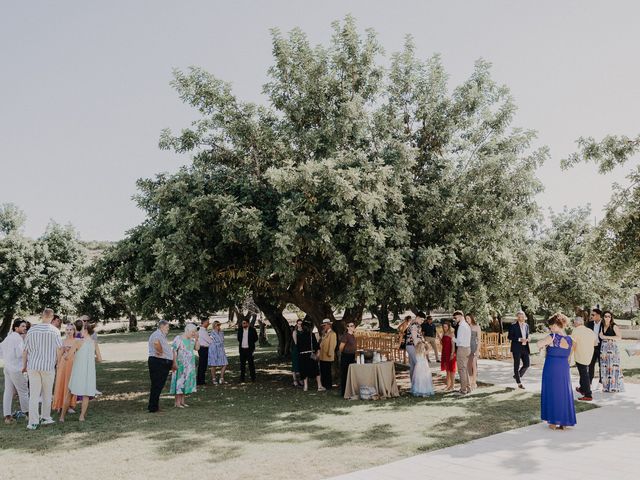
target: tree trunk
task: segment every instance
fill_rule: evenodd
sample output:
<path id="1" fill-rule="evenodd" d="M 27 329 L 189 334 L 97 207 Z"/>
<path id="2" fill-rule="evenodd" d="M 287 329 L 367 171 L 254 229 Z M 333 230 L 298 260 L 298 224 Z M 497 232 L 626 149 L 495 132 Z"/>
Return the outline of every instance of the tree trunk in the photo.
<path id="1" fill-rule="evenodd" d="M 270 346 L 267 335 L 266 330 L 266 323 L 261 317 L 258 323 L 259 323 L 259 345 L 262 347 Z"/>
<path id="2" fill-rule="evenodd" d="M 323 319 L 328 319 L 335 323 L 336 321 L 331 305 L 328 304 L 321 295 L 311 293 L 307 288 L 306 279 L 301 277 L 278 299 L 282 302 L 293 304 L 305 313 L 308 319 L 320 330 Z"/>
<path id="3" fill-rule="evenodd" d="M 252 327 L 255 323 L 255 319 L 256 321 L 255 315 L 250 312 L 244 313 L 241 306 L 233 306 L 233 313 L 235 317 L 236 321 L 236 325 L 240 325 L 245 320 L 249 322 Z"/>
<path id="4" fill-rule="evenodd" d="M 4 340 L 4 338 L 8 335 L 13 319 L 15 313 L 13 310 L 9 310 L 4 313 L 3 318 L 2 324 L 0 326 L 0 341 Z"/>
<path id="5" fill-rule="evenodd" d="M 371 307 L 369 310 L 375 315 L 378 320 L 379 324 L 379 331 L 389 333 L 396 331 L 390 326 L 389 315 L 389 309 L 387 305 L 383 304 L 383 305 Z"/>
<path id="6" fill-rule="evenodd" d="M 489 327 L 491 332 L 498 333 L 502 333 L 503 331 L 501 317 L 499 313 L 497 312 L 492 312 L 492 319 Z"/>
<path id="7" fill-rule="evenodd" d="M 276 334 L 278 339 L 278 347 L 277 352 L 280 357 L 286 357 L 290 356 L 292 337 L 291 329 L 287 320 L 283 315 L 284 305 L 280 306 L 274 304 L 272 301 L 256 296 L 254 300 L 267 319 L 268 319 Z"/>
<path id="8" fill-rule="evenodd" d="M 229 307 L 228 314 L 228 326 L 231 327 L 233 326 L 234 315 L 235 311 L 235 307 L 233 305 Z"/>
<path id="9" fill-rule="evenodd" d="M 137 332 L 138 330 L 138 321 L 137 316 L 131 313 L 128 315 L 129 325 L 129 331 L 132 332 Z"/>
<path id="10" fill-rule="evenodd" d="M 342 317 L 340 320 L 334 320 L 333 330 L 337 333 L 338 337 L 343 334 L 346 330 L 346 324 L 350 322 L 354 322 L 357 327 L 361 323 L 364 309 L 365 308 L 361 305 L 358 306 L 346 308 Z"/>

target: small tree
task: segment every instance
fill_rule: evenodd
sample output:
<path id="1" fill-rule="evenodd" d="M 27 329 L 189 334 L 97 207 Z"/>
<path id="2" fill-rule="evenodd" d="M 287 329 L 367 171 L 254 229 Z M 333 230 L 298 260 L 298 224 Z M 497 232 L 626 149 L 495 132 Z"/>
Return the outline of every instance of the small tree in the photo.
<path id="1" fill-rule="evenodd" d="M 2 317 L 2 323 L 0 327 L 0 339 L 4 338 L 7 334 L 14 316 L 20 312 L 30 312 L 38 307 L 37 285 L 40 283 L 42 266 L 39 261 L 33 242 L 23 236 L 18 232 L 12 231 L 0 238 L 0 313 Z"/>
<path id="2" fill-rule="evenodd" d="M 51 222 L 43 236 L 38 239 L 35 244 L 36 252 L 42 267 L 38 289 L 38 300 L 40 305 L 44 305 L 58 312 L 67 314 L 75 311 L 75 307 L 79 302 L 86 288 L 86 274 L 87 258 L 85 249 L 72 226 L 63 226 Z"/>

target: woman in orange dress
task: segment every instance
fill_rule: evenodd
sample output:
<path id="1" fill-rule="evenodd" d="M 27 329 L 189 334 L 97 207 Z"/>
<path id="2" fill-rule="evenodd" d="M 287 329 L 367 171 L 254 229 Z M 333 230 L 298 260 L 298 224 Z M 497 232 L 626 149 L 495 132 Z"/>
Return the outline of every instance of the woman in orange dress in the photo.
<path id="1" fill-rule="evenodd" d="M 65 393 L 68 389 L 68 386 L 71 374 L 76 351 L 75 342 L 76 328 L 72 323 L 66 325 L 65 330 L 65 339 L 63 343 L 63 354 L 57 366 L 53 400 L 52 405 L 52 409 L 60 412 L 63 406 Z M 77 403 L 76 396 L 72 396 L 68 413 L 75 413 L 73 410 Z"/>

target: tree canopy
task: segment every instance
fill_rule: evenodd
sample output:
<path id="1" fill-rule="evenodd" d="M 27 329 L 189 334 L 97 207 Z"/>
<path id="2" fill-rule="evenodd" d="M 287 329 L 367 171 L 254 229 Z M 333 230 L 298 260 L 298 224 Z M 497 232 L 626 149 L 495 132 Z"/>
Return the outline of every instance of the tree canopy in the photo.
<path id="1" fill-rule="evenodd" d="M 507 88 L 492 81 L 488 62 L 478 60 L 469 79 L 451 90 L 440 58 L 418 60 L 411 38 L 385 68 L 382 50 L 373 31 L 360 34 L 352 17 L 333 24 L 334 33 L 328 45 L 311 46 L 305 34 L 296 28 L 287 35 L 272 31 L 274 64 L 269 68 L 263 106 L 241 100 L 234 95 L 230 85 L 197 67 L 176 72 L 172 84 L 181 99 L 196 109 L 200 117 L 177 135 L 166 129 L 159 140 L 161 148 L 192 155 L 192 163 L 174 174 L 139 181 L 138 203 L 148 216 L 116 249 L 126 251 L 127 277 L 143 309 L 180 315 L 202 314 L 230 304 L 250 291 L 259 307 L 273 319 L 288 303 L 297 306 L 318 324 L 323 318 L 360 320 L 364 308 L 394 305 L 432 307 L 460 306 L 481 311 L 523 301 L 511 287 L 521 258 L 513 251 L 524 244 L 539 216 L 534 198 L 541 188 L 534 171 L 547 156 L 546 148 L 533 149 L 534 132 L 512 127 L 515 106 Z"/>
<path id="2" fill-rule="evenodd" d="M 181 320 L 243 305 L 249 297 L 265 314 L 278 334 L 280 353 L 287 352 L 291 332 L 282 311 L 291 304 L 317 324 L 330 317 L 340 330 L 345 320 L 361 321 L 364 309 L 377 313 L 382 328 L 388 327 L 388 312 L 406 309 L 462 308 L 480 315 L 517 308 L 566 312 L 605 299 L 623 299 L 639 265 L 640 171 L 631 172 L 631 186 L 613 196 L 605 222 L 596 228 L 589 225 L 587 208 L 552 215 L 550 225 L 544 226 L 535 198 L 542 188 L 535 171 L 550 156 L 546 147 L 535 146 L 536 132 L 514 126 L 516 107 L 508 88 L 493 81 L 489 62 L 477 60 L 468 79 L 452 87 L 439 56 L 420 60 L 409 36 L 402 50 L 386 58 L 373 30 L 359 31 L 353 17 L 333 24 L 333 34 L 328 44 L 312 46 L 302 30 L 272 31 L 273 59 L 261 104 L 243 101 L 234 94 L 231 85 L 198 67 L 175 71 L 172 85 L 182 101 L 194 108 L 195 121 L 179 132 L 161 131 L 159 148 L 191 156 L 191 163 L 176 172 L 139 180 L 136 201 L 147 217 L 114 245 L 94 244 L 90 258 L 72 228 L 52 224 L 36 242 L 22 236 L 23 213 L 13 205 L 0 206 L 0 308 L 3 314 L 2 335 L 14 314 L 48 305 L 62 312 L 80 311 L 102 319 L 128 317 L 133 329 L 139 317 L 160 315 Z M 580 140 L 581 151 L 565 162 L 565 167 L 584 160 L 597 161 L 603 171 L 625 162 L 639 147 L 638 140 L 612 136 L 599 143 L 589 139 Z"/>
<path id="3" fill-rule="evenodd" d="M 21 229 L 26 217 L 15 205 L 5 204 L 0 207 L 0 270 L 0 313 L 2 317 L 0 328 L 0 339 L 7 335 L 12 319 L 18 314 L 29 313 L 47 307 L 53 308 L 59 313 L 64 314 L 73 313 L 85 287 L 87 259 L 85 249 L 81 244 L 74 229 L 70 226 L 64 227 L 51 222 L 44 234 L 35 241 L 23 235 Z"/>
<path id="4" fill-rule="evenodd" d="M 593 137 L 582 137 L 577 140 L 578 150 L 563 161 L 563 168 L 569 168 L 580 162 L 596 163 L 601 174 L 605 174 L 619 166 L 632 164 L 627 177 L 628 182 L 627 186 L 614 185 L 611 199 L 606 208 L 604 220 L 599 224 L 599 234 L 596 239 L 598 251 L 606 258 L 609 270 L 617 274 L 627 276 L 637 289 L 640 282 L 640 165 L 637 161 L 640 150 L 640 134 L 634 138 L 623 136 L 610 135 L 597 142 Z"/>

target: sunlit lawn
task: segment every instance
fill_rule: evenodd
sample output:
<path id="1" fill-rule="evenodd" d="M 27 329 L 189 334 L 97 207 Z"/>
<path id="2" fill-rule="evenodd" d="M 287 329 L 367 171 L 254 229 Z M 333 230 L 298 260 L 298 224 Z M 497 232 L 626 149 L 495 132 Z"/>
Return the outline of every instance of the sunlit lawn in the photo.
<path id="1" fill-rule="evenodd" d="M 67 422 L 27 432 L 23 421 L 12 426 L 0 426 L 0 462 L 3 478 L 92 478 L 185 478 L 202 475 L 203 470 L 212 472 L 212 478 L 319 478 L 384 463 L 421 452 L 444 447 L 534 423 L 539 422 L 539 395 L 495 387 L 484 387 L 463 400 L 441 393 L 430 399 L 415 399 L 404 392 L 400 398 L 375 402 L 352 402 L 341 399 L 337 393 L 303 392 L 292 387 L 288 364 L 277 361 L 273 348 L 262 349 L 257 353 L 258 383 L 238 385 L 237 343 L 229 332 L 227 338 L 231 367 L 225 386 L 210 386 L 189 397 L 190 409 L 179 410 L 172 407 L 172 400 L 167 394 L 162 401 L 163 413 L 146 414 L 148 379 L 145 357 L 147 332 L 134 334 L 102 335 L 101 344 L 106 362 L 98 366 L 98 387 L 104 394 L 91 404 L 88 421 L 80 425 L 72 415 Z M 406 385 L 407 373 L 401 373 L 401 385 Z M 579 410 L 589 409 L 590 405 L 579 404 Z"/>

